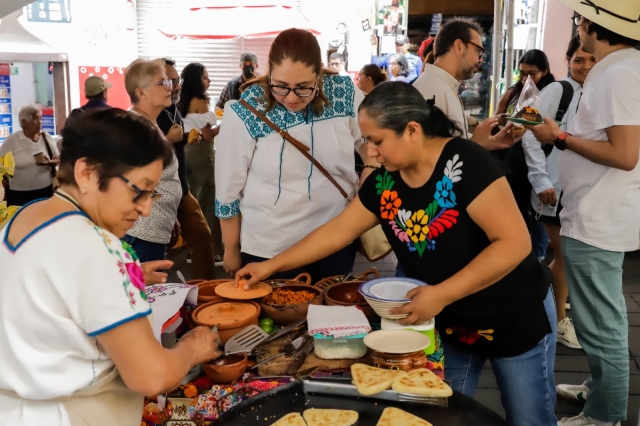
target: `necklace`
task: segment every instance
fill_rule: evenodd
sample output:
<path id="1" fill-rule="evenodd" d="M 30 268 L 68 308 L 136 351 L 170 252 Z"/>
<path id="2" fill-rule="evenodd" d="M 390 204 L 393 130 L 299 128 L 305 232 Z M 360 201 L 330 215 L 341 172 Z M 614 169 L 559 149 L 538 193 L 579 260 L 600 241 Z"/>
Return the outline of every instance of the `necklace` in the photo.
<path id="1" fill-rule="evenodd" d="M 54 196 L 55 196 L 70 204 L 75 207 L 75 208 L 81 212 L 86 214 L 80 205 L 74 197 L 60 189 L 58 189 L 54 192 Z"/>

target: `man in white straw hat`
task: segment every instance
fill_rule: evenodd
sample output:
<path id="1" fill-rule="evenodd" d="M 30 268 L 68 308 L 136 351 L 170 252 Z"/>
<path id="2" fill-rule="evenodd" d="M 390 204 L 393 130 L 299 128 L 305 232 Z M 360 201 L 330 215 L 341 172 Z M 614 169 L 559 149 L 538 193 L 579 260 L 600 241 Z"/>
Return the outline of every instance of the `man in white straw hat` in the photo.
<path id="1" fill-rule="evenodd" d="M 578 339 L 586 352 L 591 375 L 583 385 L 557 385 L 558 396 L 586 401 L 583 413 L 576 417 L 560 420 L 558 426 L 614 426 L 626 419 L 629 383 L 628 332 L 626 309 L 622 288 L 622 266 L 625 252 L 638 250 L 640 230 L 640 167 L 638 163 L 640 152 L 640 53 L 631 47 L 640 44 L 640 0 L 560 0 L 577 11 L 574 16 L 583 50 L 594 55 L 598 62 L 587 77 L 577 114 L 564 133 L 550 117 L 540 126 L 528 126 L 540 142 L 554 145 L 561 150 L 560 178 L 563 189 L 561 220 L 562 248 L 571 298 L 572 312 Z"/>

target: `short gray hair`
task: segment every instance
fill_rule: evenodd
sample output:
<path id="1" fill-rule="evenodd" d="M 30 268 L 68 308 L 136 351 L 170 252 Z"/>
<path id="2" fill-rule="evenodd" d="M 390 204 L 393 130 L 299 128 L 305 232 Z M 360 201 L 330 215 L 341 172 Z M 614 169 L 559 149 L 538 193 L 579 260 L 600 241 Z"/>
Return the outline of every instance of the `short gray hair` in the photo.
<path id="1" fill-rule="evenodd" d="M 32 119 L 35 114 L 41 113 L 41 109 L 37 106 L 32 104 L 30 105 L 26 105 L 20 108 L 18 116 L 20 124 L 22 127 L 22 122 L 23 120 L 28 121 Z"/>
<path id="2" fill-rule="evenodd" d="M 137 59 L 128 66 L 125 71 L 125 87 L 132 104 L 137 104 L 140 100 L 135 92 L 137 88 L 146 87 L 151 83 L 154 75 L 160 72 L 165 72 L 165 63 L 164 59 L 144 60 L 146 59 Z"/>

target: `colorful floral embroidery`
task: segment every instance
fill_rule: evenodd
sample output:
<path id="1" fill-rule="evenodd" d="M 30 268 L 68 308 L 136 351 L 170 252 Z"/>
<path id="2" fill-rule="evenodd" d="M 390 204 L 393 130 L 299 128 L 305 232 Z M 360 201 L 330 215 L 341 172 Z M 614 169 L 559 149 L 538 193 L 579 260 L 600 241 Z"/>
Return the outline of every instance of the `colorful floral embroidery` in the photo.
<path id="1" fill-rule="evenodd" d="M 471 345 L 475 343 L 482 338 L 484 338 L 489 341 L 493 341 L 494 337 L 491 335 L 494 333 L 494 329 L 480 330 L 470 332 L 460 327 L 455 326 L 451 326 L 445 330 L 447 335 L 451 335 L 455 333 L 458 337 L 459 341 Z"/>
<path id="2" fill-rule="evenodd" d="M 395 182 L 390 174 L 385 170 L 382 175 L 377 175 L 375 187 L 380 198 L 380 217 L 388 221 L 397 238 L 401 241 L 407 243 L 410 252 L 417 252 L 420 257 L 427 250 L 436 250 L 436 238 L 445 231 L 457 223 L 459 212 L 453 208 L 457 206 L 456 196 L 454 190 L 454 183 L 461 181 L 462 169 L 463 162 L 459 160 L 457 153 L 451 160 L 447 161 L 442 179 L 436 183 L 436 190 L 433 201 L 424 209 L 413 212 L 401 208 L 402 201 L 397 192 L 393 190 Z"/>
<path id="3" fill-rule="evenodd" d="M 381 218 L 386 219 L 392 220 L 398 213 L 398 209 L 402 204 L 400 200 L 396 191 L 385 190 L 382 194 L 381 203 Z"/>
<path id="4" fill-rule="evenodd" d="M 129 300 L 131 308 L 135 309 L 137 295 L 143 300 L 147 300 L 147 296 L 144 290 L 144 274 L 139 264 L 137 255 L 130 245 L 121 241 L 121 246 L 123 250 L 117 250 L 112 247 L 113 242 L 111 236 L 102 229 L 87 219 L 87 222 L 96 232 L 102 238 L 103 242 L 109 253 L 117 258 L 116 263 L 122 276 L 122 284 L 125 294 Z"/>

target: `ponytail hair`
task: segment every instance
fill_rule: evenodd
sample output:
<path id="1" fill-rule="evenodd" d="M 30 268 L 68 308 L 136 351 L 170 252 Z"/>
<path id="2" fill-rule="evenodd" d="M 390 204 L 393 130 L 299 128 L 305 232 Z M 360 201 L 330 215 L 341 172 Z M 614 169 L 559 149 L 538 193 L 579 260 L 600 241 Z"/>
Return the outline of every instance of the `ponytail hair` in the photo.
<path id="1" fill-rule="evenodd" d="M 375 121 L 378 128 L 392 130 L 399 136 L 403 134 L 409 122 L 418 122 L 421 126 L 426 137 L 450 137 L 461 136 L 463 132 L 458 125 L 447 117 L 442 110 L 435 106 L 435 98 L 425 100 L 419 91 L 411 85 L 403 82 L 384 82 L 379 85 L 367 95 L 360 105 L 359 112 L 366 111 L 367 115 Z"/>
<path id="2" fill-rule="evenodd" d="M 387 81 L 388 79 L 387 73 L 381 69 L 378 65 L 374 64 L 367 64 L 362 68 L 361 73 L 366 76 L 371 77 L 373 82 L 374 86 L 376 86 L 381 83 Z"/>

